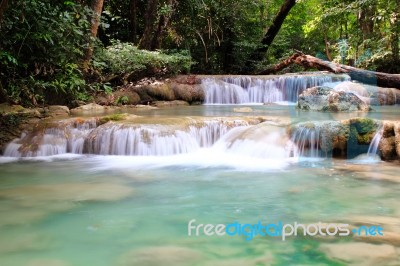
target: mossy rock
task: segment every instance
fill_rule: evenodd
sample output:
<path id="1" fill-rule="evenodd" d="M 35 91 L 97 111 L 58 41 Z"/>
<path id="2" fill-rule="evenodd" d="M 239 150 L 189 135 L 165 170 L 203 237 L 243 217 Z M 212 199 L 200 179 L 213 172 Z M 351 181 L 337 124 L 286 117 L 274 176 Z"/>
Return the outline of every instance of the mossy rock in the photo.
<path id="1" fill-rule="evenodd" d="M 177 100 L 182 100 L 191 103 L 191 104 L 195 102 L 204 102 L 205 98 L 205 94 L 203 88 L 199 85 L 194 85 L 178 84 L 176 83 L 171 85 L 174 93 Z"/>
<path id="2" fill-rule="evenodd" d="M 156 85 L 149 85 L 144 87 L 143 89 L 146 90 L 147 94 L 156 100 L 161 100 L 170 101 L 175 100 L 175 96 L 173 90 L 166 84 L 158 84 Z"/>
<path id="3" fill-rule="evenodd" d="M 129 115 L 130 114 L 124 113 L 120 114 L 114 114 L 106 116 L 100 118 L 99 121 L 100 124 L 104 124 L 110 121 L 120 121 L 128 119 Z"/>
<path id="4" fill-rule="evenodd" d="M 355 127 L 358 133 L 363 134 L 364 134 L 376 131 L 378 126 L 376 122 L 372 119 L 368 118 L 358 118 L 351 120 L 351 125 Z"/>
<path id="5" fill-rule="evenodd" d="M 357 141 L 359 144 L 363 144 L 368 145 L 370 144 L 375 135 L 375 133 L 373 132 L 368 132 L 370 133 L 362 134 L 358 134 L 357 137 Z"/>

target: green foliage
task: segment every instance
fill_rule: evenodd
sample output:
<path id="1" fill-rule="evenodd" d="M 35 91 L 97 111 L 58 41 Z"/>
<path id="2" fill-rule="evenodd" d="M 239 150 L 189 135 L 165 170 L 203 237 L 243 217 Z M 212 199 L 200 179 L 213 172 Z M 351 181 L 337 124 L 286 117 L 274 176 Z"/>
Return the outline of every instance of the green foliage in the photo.
<path id="1" fill-rule="evenodd" d="M 3 81 L 3 86 L 14 102 L 30 103 L 34 104 L 47 98 L 51 98 L 55 94 L 63 94 L 67 100 L 76 98 L 85 93 L 85 81 L 79 68 L 78 63 L 82 57 L 87 44 L 90 9 L 70 1 L 61 2 L 45 0 L 43 1 L 15 1 L 7 10 L 0 31 L 2 36 L 8 36 L 0 39 L 0 61 L 1 69 L 0 74 Z"/>
<path id="2" fill-rule="evenodd" d="M 121 96 L 117 98 L 115 102 L 116 105 L 124 105 L 129 104 L 129 98 L 126 96 Z"/>
<path id="3" fill-rule="evenodd" d="M 89 6 L 89 1 L 77 1 L 25 0 L 12 2 L 5 11 L 0 27 L 0 86 L 10 101 L 27 105 L 50 103 L 66 104 L 75 99 L 87 101 L 96 93 L 101 91 L 111 95 L 113 85 L 119 85 L 145 76 L 194 72 L 199 73 L 244 73 L 247 69 L 246 63 L 251 55 L 259 48 L 261 40 L 282 5 L 282 0 L 233 1 L 229 0 L 158 0 L 154 18 L 152 42 L 161 40 L 162 51 L 151 51 L 140 50 L 136 47 L 145 31 L 147 1 L 105 1 L 97 40 L 91 39 L 90 24 L 93 13 Z M 353 63 L 358 67 L 394 73 L 400 72 L 399 52 L 400 48 L 400 2 L 393 0 L 299 0 L 290 12 L 262 62 L 258 62 L 258 68 L 262 69 L 292 54 L 293 48 L 326 59 L 330 57 L 336 62 Z M 95 54 L 88 70 L 82 63 L 84 55 L 90 43 L 95 43 Z M 191 97 L 190 93 L 178 88 L 183 99 L 196 99 L 201 97 Z M 300 71 L 299 67 L 295 66 L 287 71 Z M 144 99 L 151 98 L 151 91 Z"/>
<path id="4" fill-rule="evenodd" d="M 158 69 L 163 72 L 176 74 L 181 73 L 188 73 L 193 63 L 190 56 L 189 56 L 183 52 L 179 53 L 176 52 L 168 54 L 160 51 L 153 51 L 141 50 L 132 44 L 130 43 L 121 43 L 117 41 L 106 48 L 98 48 L 94 57 L 93 64 L 103 71 L 104 74 L 111 74 L 118 75 L 131 74 L 137 72 L 154 69 Z"/>

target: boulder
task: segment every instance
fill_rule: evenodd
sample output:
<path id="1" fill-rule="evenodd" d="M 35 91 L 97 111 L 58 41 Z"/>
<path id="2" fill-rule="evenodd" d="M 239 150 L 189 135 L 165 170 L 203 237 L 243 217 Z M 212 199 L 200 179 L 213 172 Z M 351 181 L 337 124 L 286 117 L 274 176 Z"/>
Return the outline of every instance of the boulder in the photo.
<path id="1" fill-rule="evenodd" d="M 53 105 L 48 107 L 48 116 L 53 117 L 65 116 L 69 116 L 70 112 L 69 108 L 66 106 L 57 105 Z"/>
<path id="2" fill-rule="evenodd" d="M 84 105 L 81 106 L 70 110 L 71 114 L 89 113 L 98 113 L 105 112 L 107 108 L 105 106 L 99 105 L 95 103 L 92 103 Z"/>
<path id="3" fill-rule="evenodd" d="M 332 90 L 331 88 L 322 86 L 313 87 L 306 90 L 299 95 L 298 102 L 298 108 L 302 110 L 324 111 L 333 112 L 344 112 L 359 111 L 366 112 L 371 109 L 369 105 L 358 96 L 352 92 L 338 91 Z"/>
<path id="4" fill-rule="evenodd" d="M 336 91 L 340 91 L 349 92 L 353 93 L 359 97 L 364 101 L 372 105 L 393 105 L 400 102 L 400 91 L 396 89 L 392 88 L 386 88 L 369 85 L 363 84 L 356 82 L 349 81 L 345 81 L 335 86 L 333 90 Z"/>

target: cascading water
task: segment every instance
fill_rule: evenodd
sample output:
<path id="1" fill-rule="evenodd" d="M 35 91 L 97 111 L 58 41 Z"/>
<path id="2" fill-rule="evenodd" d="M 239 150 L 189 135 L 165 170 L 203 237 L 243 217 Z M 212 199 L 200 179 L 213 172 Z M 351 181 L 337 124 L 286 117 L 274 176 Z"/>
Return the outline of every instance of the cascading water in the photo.
<path id="1" fill-rule="evenodd" d="M 234 128 L 221 138 L 212 148 L 214 150 L 226 153 L 237 154 L 249 157 L 268 159 L 283 160 L 289 158 L 290 152 L 287 148 L 287 144 L 289 140 L 286 135 L 285 128 L 281 127 L 269 122 L 259 124 L 250 126 Z"/>
<path id="2" fill-rule="evenodd" d="M 308 88 L 338 81 L 350 80 L 350 77 L 346 75 L 333 76 L 329 75 L 289 75 L 291 76 L 269 77 L 263 77 L 235 76 L 216 78 L 206 78 L 202 79 L 202 85 L 206 94 L 205 104 L 234 104 L 257 103 L 270 103 L 286 101 L 289 102 L 297 102 L 298 96 L 303 91 Z"/>
<path id="3" fill-rule="evenodd" d="M 373 157 L 379 156 L 379 145 L 382 138 L 383 132 L 383 127 L 382 127 L 378 129 L 373 138 L 370 144 L 368 149 L 367 156 L 372 158 Z"/>
<path id="4" fill-rule="evenodd" d="M 321 157 L 320 144 L 320 127 L 313 123 L 304 123 L 306 124 L 301 124 L 297 126 L 292 134 L 291 140 L 294 145 L 292 149 L 293 155 L 295 157 L 311 157 L 315 158 L 317 157 Z"/>
<path id="5" fill-rule="evenodd" d="M 25 157 L 48 156 L 70 153 L 79 154 L 122 155 L 151 155 L 158 156 L 178 154 L 192 152 L 201 148 L 210 147 L 224 135 L 233 127 L 244 126 L 250 125 L 247 121 L 243 120 L 223 121 L 218 119 L 206 121 L 193 121 L 188 124 L 180 125 L 159 125 L 157 124 L 149 125 L 122 124 L 111 122 L 98 126 L 96 119 L 84 121 L 69 119 L 52 126 L 26 134 L 8 144 L 5 150 L 4 156 L 11 157 Z"/>
<path id="6" fill-rule="evenodd" d="M 69 153 L 79 154 L 83 153 L 84 141 L 91 131 L 97 127 L 97 119 L 91 119 L 83 120 L 79 119 L 68 119 L 46 128 L 39 128 L 27 134 L 23 133 L 20 138 L 14 140 L 8 144 L 4 152 L 4 156 L 13 157 L 25 157 L 48 156 Z"/>

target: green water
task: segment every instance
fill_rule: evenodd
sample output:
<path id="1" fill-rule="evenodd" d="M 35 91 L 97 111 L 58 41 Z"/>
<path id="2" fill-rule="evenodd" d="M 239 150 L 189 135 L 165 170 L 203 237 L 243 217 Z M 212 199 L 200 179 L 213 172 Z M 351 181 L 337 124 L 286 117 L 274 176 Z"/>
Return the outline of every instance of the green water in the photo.
<path id="1" fill-rule="evenodd" d="M 0 165 L 0 265 L 323 265 L 343 265 L 326 257 L 318 248 L 322 240 L 300 237 L 290 237 L 285 243 L 279 238 L 258 236 L 247 242 L 243 236 L 188 237 L 188 222 L 193 219 L 198 223 L 255 223 L 259 221 L 292 223 L 296 221 L 303 223 L 344 221 L 354 216 L 381 216 L 400 217 L 399 184 L 372 180 L 356 179 L 374 172 L 397 176 L 398 165 L 381 162 L 367 165 L 356 165 L 346 161 L 321 160 L 291 163 L 279 170 L 243 171 L 229 167 L 211 167 L 199 164 L 195 166 L 177 162 L 172 164 L 150 163 L 142 164 L 144 157 L 107 157 L 90 156 L 66 160 L 13 162 Z M 77 190 L 77 186 L 83 186 L 90 194 Z"/>
<path id="2" fill-rule="evenodd" d="M 196 218 L 196 224 L 227 224 L 235 222 L 257 224 L 259 220 L 264 223 L 344 223 L 355 224 L 360 222 L 396 220 L 388 225 L 382 224 L 386 232 L 400 234 L 399 175 L 397 162 L 390 163 L 373 160 L 352 161 L 325 159 L 292 160 L 251 158 L 244 154 L 221 154 L 208 149 L 191 154 L 163 157 L 91 156 L 66 156 L 23 160 L 0 157 L 0 265 L 56 266 L 117 265 L 256 265 L 365 265 L 371 253 L 370 249 L 359 249 L 351 253 L 348 261 L 331 256 L 320 248 L 325 244 L 362 243 L 353 238 L 289 237 L 285 242 L 279 237 L 256 236 L 248 242 L 245 236 L 188 236 L 188 222 Z M 337 115 L 326 113 L 299 112 L 292 106 L 269 105 L 265 106 L 251 106 L 253 113 L 233 112 L 234 106 L 205 106 L 129 111 L 149 118 L 148 124 L 165 117 L 212 116 L 267 116 L 290 119 L 294 121 L 343 119 L 365 115 L 379 119 L 398 119 L 398 107 L 383 107 L 378 111 L 366 114 L 348 113 Z M 383 255 L 370 261 L 370 265 L 387 265 L 388 259 Z M 400 251 L 396 248 L 397 258 L 390 255 L 390 265 L 398 265 Z"/>

